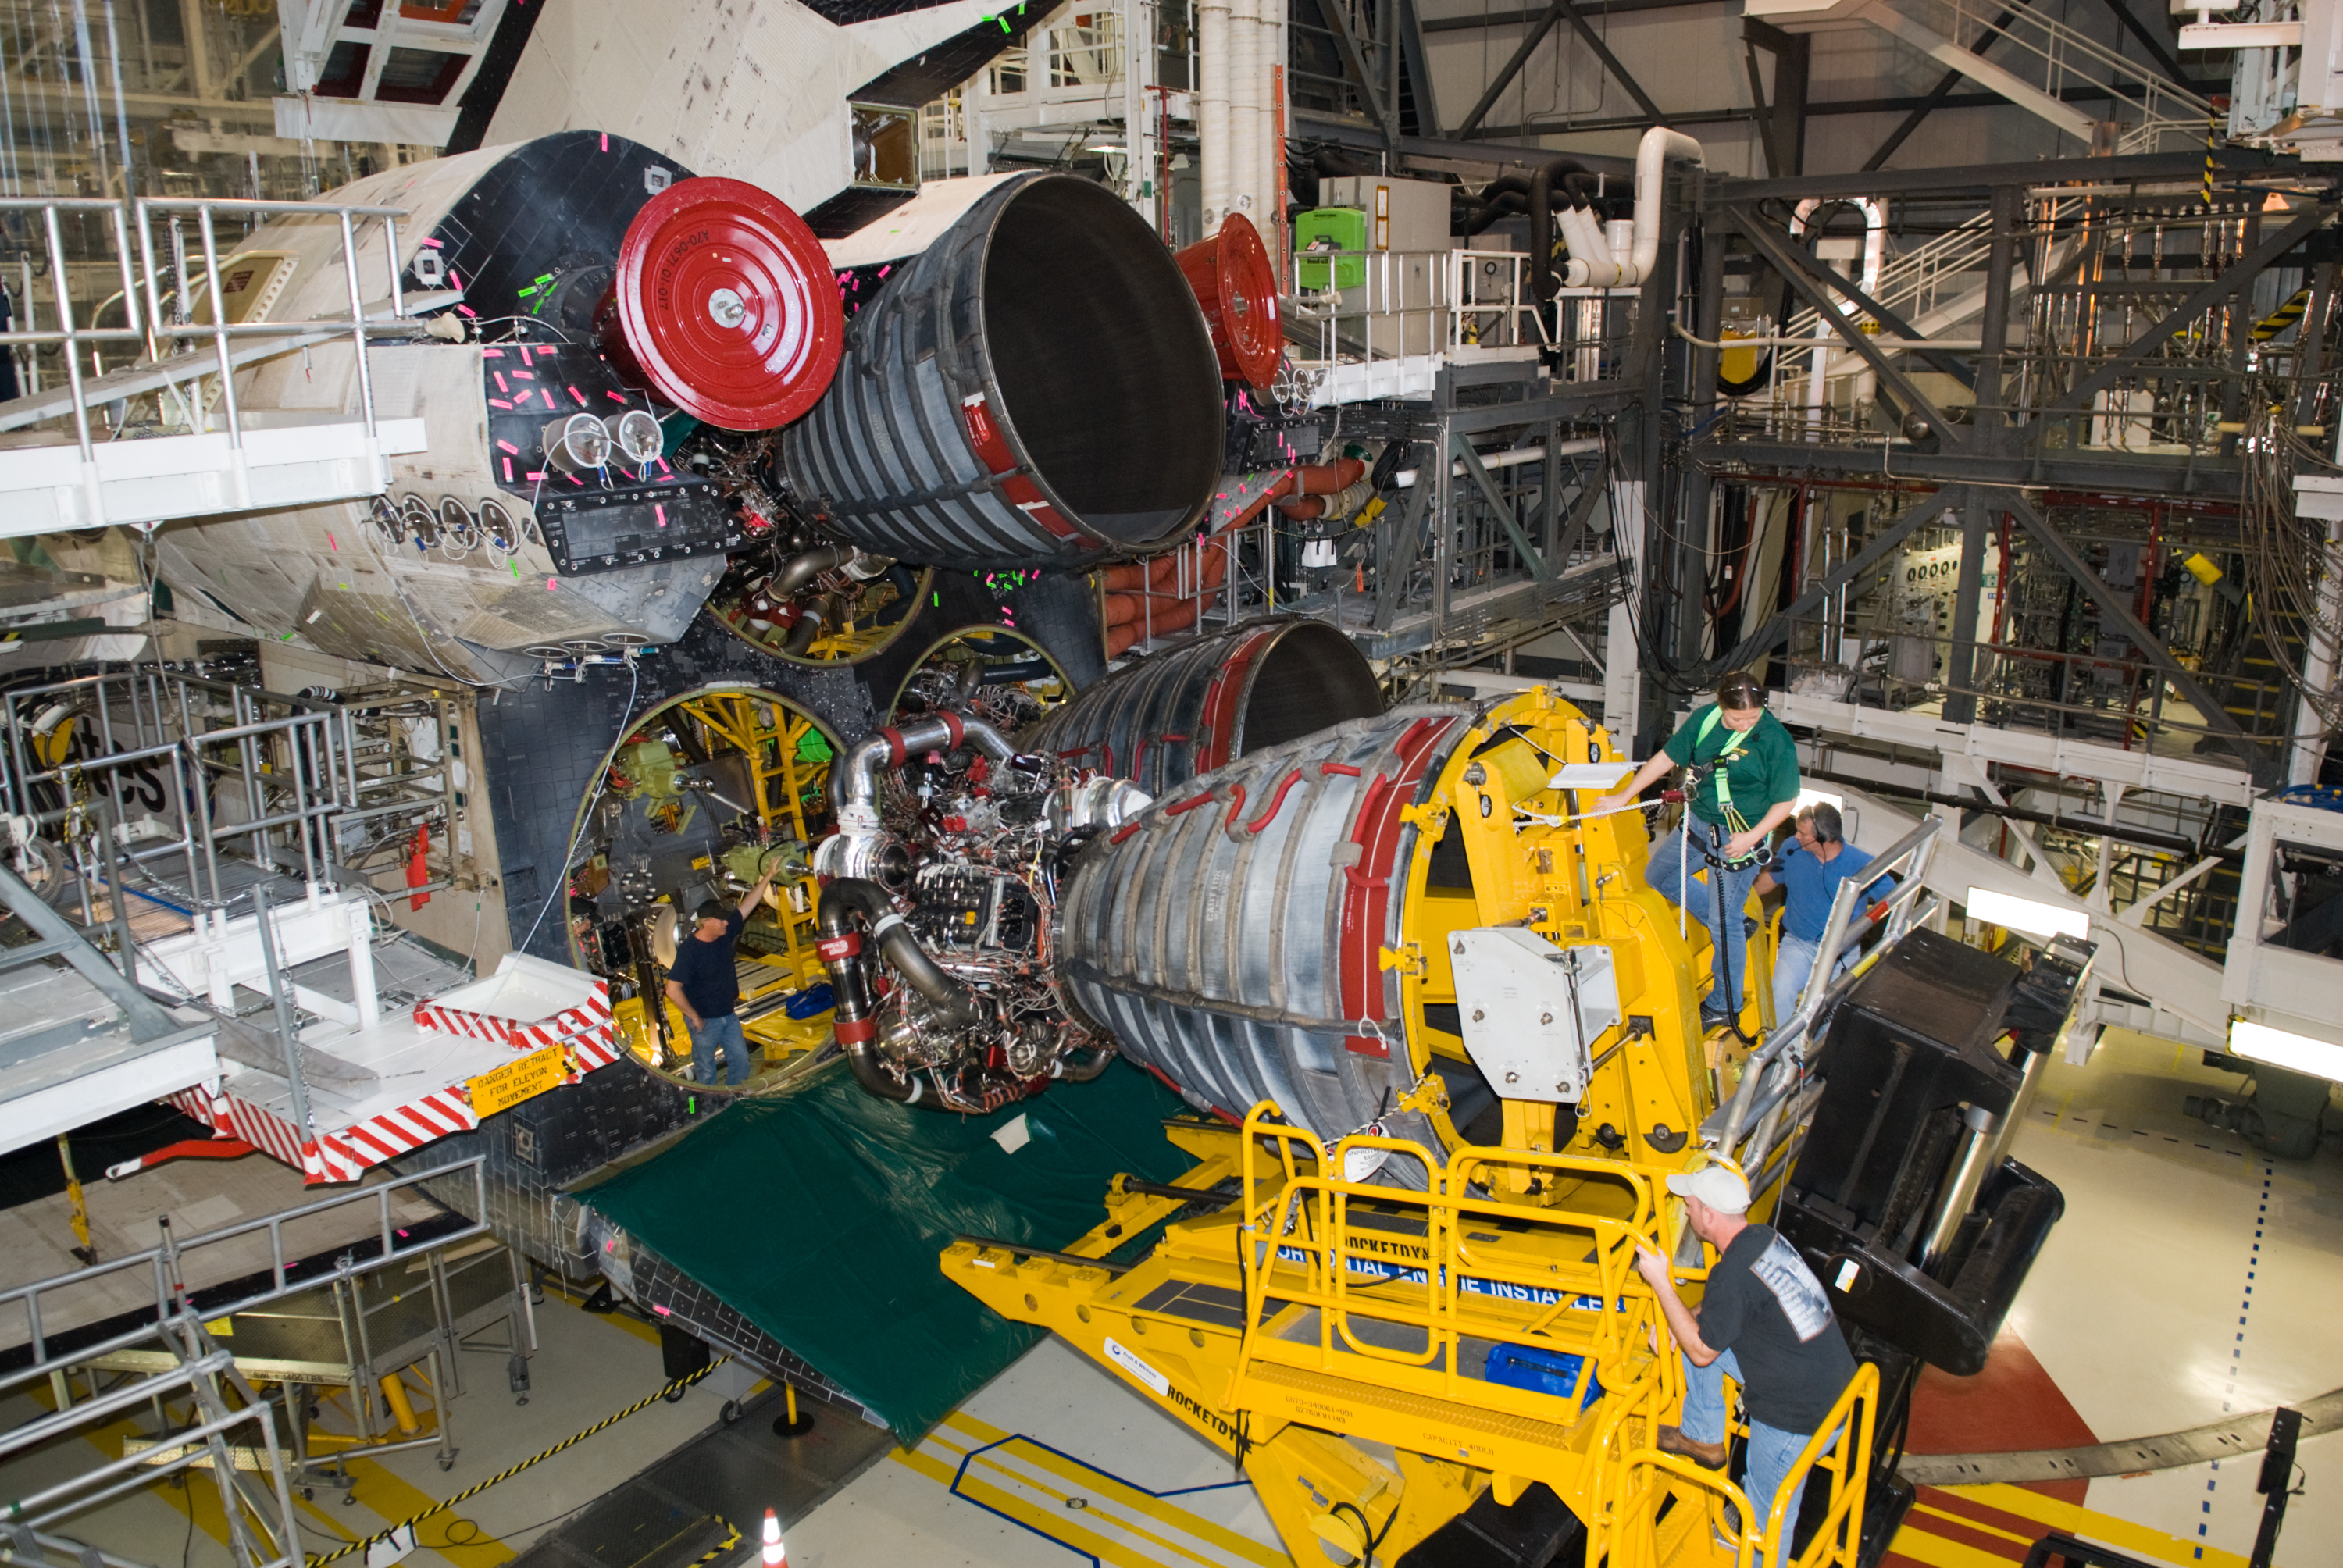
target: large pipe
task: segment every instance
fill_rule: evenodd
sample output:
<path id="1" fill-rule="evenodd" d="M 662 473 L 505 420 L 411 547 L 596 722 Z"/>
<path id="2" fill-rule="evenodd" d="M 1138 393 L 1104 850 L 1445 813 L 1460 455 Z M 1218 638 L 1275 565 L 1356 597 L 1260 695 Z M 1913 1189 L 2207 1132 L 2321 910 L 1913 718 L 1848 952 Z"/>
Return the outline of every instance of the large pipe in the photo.
<path id="1" fill-rule="evenodd" d="M 880 777 L 885 772 L 928 752 L 955 749 L 971 742 L 995 762 L 1007 763 L 1016 756 L 1015 749 L 990 723 L 945 710 L 900 726 L 884 727 L 849 748 L 833 764 L 828 790 L 841 833 L 877 831 L 879 825 L 877 800 Z"/>
<path id="2" fill-rule="evenodd" d="M 1230 136 L 1229 166 L 1230 170 L 1229 211 L 1256 221 L 1262 212 L 1259 186 L 1262 157 L 1261 64 L 1259 0 L 1230 0 L 1228 52 Z"/>
<path id="3" fill-rule="evenodd" d="M 1553 222 L 1552 204 L 1556 182 L 1569 175 L 1584 173 L 1584 166 L 1569 158 L 1554 158 L 1541 166 L 1531 175 L 1525 196 L 1528 213 L 1530 257 L 1530 277 L 1534 300 L 1541 306 L 1554 297 L 1558 283 L 1552 264 Z M 1574 258 L 1579 248 L 1574 240 L 1570 247 Z"/>
<path id="4" fill-rule="evenodd" d="M 1230 212 L 1232 109 L 1230 100 L 1230 52 L 1232 15 L 1229 0 L 1200 0 L 1198 10 L 1198 50 L 1200 82 L 1197 95 L 1202 214 L 1204 229 L 1213 231 Z"/>
<path id="5" fill-rule="evenodd" d="M 1703 147 L 1696 139 L 1660 126 L 1646 130 L 1638 146 L 1634 221 L 1634 241 L 1628 276 L 1621 279 L 1622 286 L 1637 286 L 1649 277 L 1658 262 L 1664 178 L 1667 163 L 1677 159 L 1701 165 L 1704 158 Z"/>
<path id="6" fill-rule="evenodd" d="M 900 1080 L 887 1070 L 874 1049 L 878 1031 L 862 930 L 857 930 L 857 916 L 869 931 L 868 941 L 905 980 L 934 1007 L 940 1021 L 952 1028 L 969 1028 L 980 1020 L 980 1008 L 973 993 L 937 965 L 920 945 L 881 887 L 861 879 L 838 878 L 823 888 L 817 915 L 819 950 L 832 987 L 835 1004 L 834 1032 L 858 1083 L 874 1096 L 913 1104 L 921 1099 L 921 1083 L 916 1076 Z"/>
<path id="7" fill-rule="evenodd" d="M 1131 781 L 1155 797 L 1245 754 L 1301 738 L 1331 724 L 1382 713 L 1383 699 L 1373 671 L 1349 639 L 1325 622 L 1303 617 L 1258 619 L 1141 659 L 1091 688 L 1017 736 L 1022 748 Z"/>
<path id="8" fill-rule="evenodd" d="M 1225 421 L 1218 362 L 1200 307 L 1180 269 L 1144 219 L 1101 186 L 1071 176 L 1036 175 L 1002 182 L 907 266 L 850 323 L 840 367 L 828 397 L 782 436 L 787 479 L 808 508 L 837 536 L 888 557 L 963 568 L 1086 565 L 1103 557 L 1153 553 L 1194 526 L 1209 508 L 1221 475 Z"/>

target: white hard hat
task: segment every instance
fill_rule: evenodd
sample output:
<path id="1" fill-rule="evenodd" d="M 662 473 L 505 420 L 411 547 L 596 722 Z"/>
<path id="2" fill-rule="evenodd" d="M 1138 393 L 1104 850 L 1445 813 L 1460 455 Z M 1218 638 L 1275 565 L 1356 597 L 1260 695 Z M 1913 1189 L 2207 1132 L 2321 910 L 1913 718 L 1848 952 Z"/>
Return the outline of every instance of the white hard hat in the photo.
<path id="1" fill-rule="evenodd" d="M 1736 1214 L 1746 1212 L 1752 1198 L 1743 1178 L 1721 1165 L 1709 1165 L 1690 1172 L 1673 1174 L 1666 1179 L 1669 1191 L 1681 1196 L 1697 1199 L 1714 1211 Z"/>

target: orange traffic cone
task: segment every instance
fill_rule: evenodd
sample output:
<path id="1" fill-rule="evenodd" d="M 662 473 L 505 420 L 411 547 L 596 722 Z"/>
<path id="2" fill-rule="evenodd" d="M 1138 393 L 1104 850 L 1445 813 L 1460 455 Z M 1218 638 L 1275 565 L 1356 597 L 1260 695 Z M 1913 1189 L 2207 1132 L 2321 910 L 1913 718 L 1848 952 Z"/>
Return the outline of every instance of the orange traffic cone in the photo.
<path id="1" fill-rule="evenodd" d="M 424 886 L 429 879 L 427 859 L 428 846 L 428 829 L 425 827 L 417 829 L 407 867 L 406 885 L 414 889 Z M 410 897 L 410 910 L 418 910 L 430 901 L 430 896 L 427 892 Z"/>
<path id="2" fill-rule="evenodd" d="M 762 1532 L 762 1568 L 786 1568 L 786 1555 L 776 1512 L 769 1508 L 766 1511 Z"/>

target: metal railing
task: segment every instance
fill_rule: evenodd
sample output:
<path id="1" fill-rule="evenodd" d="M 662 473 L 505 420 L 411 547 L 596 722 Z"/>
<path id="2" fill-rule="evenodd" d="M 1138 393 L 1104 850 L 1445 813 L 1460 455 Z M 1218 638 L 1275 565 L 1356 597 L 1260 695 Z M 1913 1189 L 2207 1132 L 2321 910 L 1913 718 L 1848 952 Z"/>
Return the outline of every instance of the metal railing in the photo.
<path id="1" fill-rule="evenodd" d="M 1241 1383 L 1261 1364 L 1325 1372 L 1372 1362 L 1376 1379 L 1397 1389 L 1566 1425 L 1593 1406 L 1594 1378 L 1583 1376 L 1569 1397 L 1490 1382 L 1463 1364 L 1468 1341 L 1579 1354 L 1610 1393 L 1653 1374 L 1664 1402 L 1680 1394 L 1672 1366 L 1636 1367 L 1661 1320 L 1657 1298 L 1634 1270 L 1635 1249 L 1674 1243 L 1648 1177 L 1616 1161 L 1507 1150 L 1461 1148 L 1438 1166 L 1424 1147 L 1403 1140 L 1354 1133 L 1328 1151 L 1264 1102 L 1246 1117 L 1240 1173 L 1246 1208 L 1240 1235 L 1246 1314 L 1236 1377 Z M 1534 1211 L 1474 1192 L 1564 1177 L 1624 1189 L 1625 1216 Z M 1422 1164 L 1429 1187 L 1420 1191 L 1334 1175 L 1366 1159 Z M 1286 1340 L 1265 1326 L 1288 1305 L 1317 1309 L 1318 1332 L 1313 1341 Z M 1389 1210 L 1422 1217 L 1422 1257 L 1394 1258 Z M 1390 1334 L 1358 1331 L 1353 1319 L 1419 1332 L 1422 1350 L 1392 1349 Z M 1513 1255 L 1474 1239 L 1501 1222 L 1509 1226 Z M 1385 1221 L 1373 1227 L 1352 1221 L 1353 1204 Z M 1264 1145 L 1277 1165 L 1262 1169 Z"/>
<path id="2" fill-rule="evenodd" d="M 1708 1470 L 1683 1458 L 1644 1447 L 1627 1456 L 1627 1475 L 1613 1520 L 1617 1532 L 1610 1560 L 1614 1568 L 1658 1568 L 1661 1500 L 1674 1491 L 1678 1510 L 1702 1493 L 1736 1512 L 1742 1525 L 1732 1540 L 1735 1568 L 1747 1568 L 1758 1559 L 1785 1568 L 1853 1568 L 1858 1560 L 1879 1394 L 1877 1368 L 1865 1362 L 1793 1464 L 1760 1526 L 1744 1490 L 1719 1471 Z M 1808 1477 L 1818 1468 L 1830 1477 L 1827 1504 L 1804 1553 L 1785 1551 L 1797 1529 Z M 1704 1510 L 1688 1525 L 1694 1533 L 1711 1528 L 1710 1510 Z"/>
<path id="3" fill-rule="evenodd" d="M 335 869 L 362 877 L 379 843 L 366 842 L 356 865 L 337 865 L 345 839 L 380 819 L 413 819 L 437 825 L 446 869 L 409 893 L 433 892 L 454 884 L 458 868 L 450 699 L 419 688 L 368 689 L 335 699 L 284 694 L 144 666 L 0 692 L 0 720 L 8 737 L 0 757 L 0 804 L 40 828 L 73 827 L 94 793 L 126 803 L 143 790 L 155 815 L 176 826 L 176 838 L 122 850 L 122 859 L 140 866 L 179 855 L 189 900 L 216 910 L 234 900 L 219 875 L 223 847 L 239 843 L 247 860 L 271 870 L 298 866 L 306 883 L 326 883 Z M 45 739 L 69 721 L 89 724 L 84 754 L 45 762 Z M 431 726 L 437 751 L 427 757 L 405 732 L 408 723 Z M 219 821 L 223 794 L 236 790 L 243 820 Z M 85 896 L 96 865 L 84 867 Z"/>
<path id="4" fill-rule="evenodd" d="M 203 1251 L 246 1236 L 266 1235 L 270 1259 L 267 1285 L 226 1303 L 207 1303 L 204 1311 L 213 1321 L 338 1279 L 347 1279 L 488 1231 L 483 1222 L 423 1240 L 401 1241 L 407 1232 L 391 1212 L 392 1197 L 410 1190 L 422 1196 L 426 1183 L 470 1176 L 478 1212 L 485 1202 L 484 1154 L 428 1171 L 401 1178 L 179 1240 L 163 1221 L 162 1241 L 155 1247 L 63 1275 L 0 1292 L 0 1313 L 19 1312 L 33 1352 L 30 1364 L 0 1373 L 0 1392 L 77 1363 L 131 1348 L 156 1336 L 161 1325 L 186 1307 L 187 1259 Z M 54 1349 L 43 1308 L 44 1301 L 115 1275 L 143 1271 L 151 1278 L 156 1320 L 90 1343 Z M 375 1238 L 382 1251 L 373 1259 L 343 1257 L 330 1273 L 293 1280 L 287 1271 L 299 1257 L 288 1253 L 285 1227 L 313 1216 L 368 1202 L 376 1207 Z"/>
<path id="5" fill-rule="evenodd" d="M 25 1452 L 139 1408 L 160 1410 L 167 1398 L 190 1397 L 201 1419 L 158 1447 L 132 1443 L 121 1456 L 15 1500 L 0 1538 L 20 1563 L 37 1563 L 43 1552 L 116 1568 L 138 1565 L 43 1531 L 88 1509 L 196 1466 L 213 1470 L 236 1558 L 246 1568 L 297 1568 L 304 1561 L 295 1522 L 286 1452 L 277 1441 L 277 1409 L 243 1379 L 230 1350 L 214 1344 L 205 1322 L 324 1287 L 342 1288 L 390 1265 L 428 1256 L 487 1232 L 478 1221 L 417 1241 L 391 1214 L 393 1195 L 469 1172 L 476 1194 L 485 1194 L 484 1155 L 458 1164 L 178 1240 L 165 1217 L 158 1247 L 0 1293 L 0 1312 L 18 1312 L 30 1335 L 31 1362 L 0 1375 L 0 1393 L 45 1380 L 56 1401 L 55 1410 L 0 1433 L 0 1459 Z M 45 1320 L 44 1302 L 115 1276 L 144 1271 L 154 1284 L 153 1320 L 93 1342 L 59 1345 Z M 346 1251 L 317 1276 L 293 1280 L 286 1229 L 298 1221 L 369 1202 L 374 1206 L 377 1256 L 359 1259 Z M 266 1234 L 271 1256 L 266 1284 L 224 1303 L 192 1306 L 186 1279 L 189 1259 L 229 1241 Z M 157 1346 L 170 1361 L 157 1371 L 74 1402 L 68 1370 L 146 1346 Z M 266 1490 L 253 1489 L 242 1474 L 247 1456 L 266 1474 Z M 242 1426 L 253 1428 L 255 1442 L 231 1448 L 227 1437 Z M 225 1390 L 234 1389 L 240 1403 L 229 1404 Z"/>
<path id="6" fill-rule="evenodd" d="M 2204 98 L 2162 76 L 2156 69 L 2019 0 L 1926 0 L 1906 14 L 1937 28 L 1959 45 L 1981 55 L 1992 50 L 2000 63 L 2029 76 L 2048 95 L 2058 98 L 2067 87 L 2097 86 L 2137 117 L 2126 128 L 2150 140 L 2120 147 L 2124 152 L 2153 150 L 2155 139 L 2167 127 L 2191 126 L 2193 138 L 2201 140 L 2210 106 Z"/>
<path id="7" fill-rule="evenodd" d="M 1923 887 L 1942 821 L 1932 815 L 1868 864 L 1861 877 L 1844 879 L 1836 889 L 1810 975 L 1788 1017 L 1778 1021 L 1745 1061 L 1735 1094 L 1702 1129 L 1703 1142 L 1744 1171 L 1753 1193 L 1761 1193 L 1795 1151 L 1799 1105 L 1818 1092 L 1819 1083 L 1805 1074 L 1810 1032 L 1907 932 L 1933 918 L 1943 900 Z M 1891 876 L 1898 880 L 1892 893 L 1865 909 L 1859 923 L 1855 913 L 1863 890 Z M 1882 933 L 1875 945 L 1842 975 L 1834 972 L 1875 929 Z"/>
<path id="8" fill-rule="evenodd" d="M 249 499 L 243 465 L 245 427 L 234 382 L 235 342 L 273 338 L 288 349 L 347 333 L 355 347 L 361 417 L 370 448 L 377 437 L 359 256 L 360 226 L 367 220 L 379 220 L 392 330 L 407 330 L 396 225 L 406 209 L 367 205 L 240 199 L 0 197 L 0 213 L 37 213 L 44 231 L 55 327 L 0 331 L 0 349 L 59 347 L 69 390 L 69 410 L 82 462 L 90 527 L 107 520 L 97 485 L 91 408 L 121 394 L 90 385 L 83 353 L 105 345 L 134 344 L 176 394 L 182 368 L 186 380 L 216 373 L 239 499 Z M 347 317 L 230 323 L 222 297 L 223 263 L 217 218 L 223 215 L 312 218 L 337 223 L 350 312 Z M 85 325 L 74 299 L 61 216 L 100 215 L 110 228 L 125 324 L 117 327 Z M 191 320 L 190 253 L 178 228 L 186 215 L 193 215 L 200 241 L 199 270 L 210 321 Z M 174 308 L 166 312 L 155 229 L 166 219 Z M 181 397 L 191 431 L 209 432 L 211 422 L 207 400 Z M 186 341 L 206 339 L 212 353 L 175 365 Z M 38 308 L 28 292 L 20 307 L 29 324 Z M 38 414 L 36 423 L 68 411 Z"/>

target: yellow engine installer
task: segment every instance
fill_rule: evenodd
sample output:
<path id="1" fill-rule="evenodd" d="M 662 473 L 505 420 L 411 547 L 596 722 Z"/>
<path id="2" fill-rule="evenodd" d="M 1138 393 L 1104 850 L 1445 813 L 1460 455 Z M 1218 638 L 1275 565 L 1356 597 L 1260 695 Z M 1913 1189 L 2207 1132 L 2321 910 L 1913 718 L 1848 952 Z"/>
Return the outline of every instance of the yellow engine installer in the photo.
<path id="1" fill-rule="evenodd" d="M 1717 955 L 1710 990 L 1702 1005 L 1704 1026 L 1728 1023 L 1741 1010 L 1747 958 L 1743 909 L 1769 849 L 1771 833 L 1794 812 L 1800 782 L 1794 741 L 1785 728 L 1765 709 L 1765 689 L 1746 670 L 1734 670 L 1719 680 L 1715 702 L 1699 709 L 1619 792 L 1594 803 L 1589 812 L 1624 806 L 1674 766 L 1687 768 L 1688 815 L 1675 835 L 1654 846 L 1645 872 L 1650 885 L 1708 929 Z M 1709 870 L 1707 887 L 1694 886 L 1692 878 L 1704 865 Z"/>

